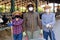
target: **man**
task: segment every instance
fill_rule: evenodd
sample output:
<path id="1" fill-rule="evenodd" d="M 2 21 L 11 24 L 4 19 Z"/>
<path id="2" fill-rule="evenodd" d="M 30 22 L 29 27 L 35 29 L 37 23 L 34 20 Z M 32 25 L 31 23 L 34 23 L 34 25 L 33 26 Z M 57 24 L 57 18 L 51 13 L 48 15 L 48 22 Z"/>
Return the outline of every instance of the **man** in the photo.
<path id="1" fill-rule="evenodd" d="M 55 40 L 55 35 L 53 31 L 53 27 L 55 23 L 55 13 L 51 13 L 50 10 L 51 7 L 47 5 L 44 7 L 45 12 L 42 16 L 42 22 L 43 30 L 43 34 L 45 39 L 48 40 L 48 36 L 49 36 L 51 40 Z"/>
<path id="2" fill-rule="evenodd" d="M 36 12 L 34 12 L 34 8 L 33 4 L 30 4 L 27 6 L 28 12 L 23 15 L 24 22 L 24 26 L 22 27 L 24 27 L 29 39 L 37 38 L 41 35 L 40 34 L 39 28 L 42 29 L 41 22 L 40 21 L 39 14 Z M 42 31 L 43 30 L 41 30 L 41 31 Z M 42 35 L 42 32 L 41 33 Z M 36 33 L 37 33 L 37 34 L 36 35 Z M 38 36 L 38 34 L 39 34 L 39 35 Z M 37 36 L 37 37 L 36 38 L 36 36 Z"/>

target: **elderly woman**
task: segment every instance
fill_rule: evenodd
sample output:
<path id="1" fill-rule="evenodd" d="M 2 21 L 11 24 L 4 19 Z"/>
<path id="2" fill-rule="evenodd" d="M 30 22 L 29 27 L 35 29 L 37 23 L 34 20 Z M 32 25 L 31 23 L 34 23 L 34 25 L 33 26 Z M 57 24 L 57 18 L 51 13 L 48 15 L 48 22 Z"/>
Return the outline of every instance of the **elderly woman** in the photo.
<path id="1" fill-rule="evenodd" d="M 22 29 L 23 19 L 20 18 L 21 14 L 22 15 L 19 11 L 15 11 L 14 13 L 13 11 L 13 14 L 15 18 L 13 20 L 12 18 L 13 30 L 13 34 L 14 40 L 22 40 Z"/>

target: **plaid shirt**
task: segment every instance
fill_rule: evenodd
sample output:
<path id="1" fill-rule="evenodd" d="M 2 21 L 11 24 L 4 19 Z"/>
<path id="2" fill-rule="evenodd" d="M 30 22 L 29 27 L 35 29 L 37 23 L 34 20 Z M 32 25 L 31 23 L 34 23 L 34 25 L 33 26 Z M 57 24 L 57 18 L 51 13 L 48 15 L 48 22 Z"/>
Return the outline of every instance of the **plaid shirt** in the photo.
<path id="1" fill-rule="evenodd" d="M 13 28 L 13 32 L 14 34 L 18 34 L 22 32 L 22 27 L 23 19 L 19 19 L 17 22 L 16 19 L 14 19 L 12 20 Z"/>

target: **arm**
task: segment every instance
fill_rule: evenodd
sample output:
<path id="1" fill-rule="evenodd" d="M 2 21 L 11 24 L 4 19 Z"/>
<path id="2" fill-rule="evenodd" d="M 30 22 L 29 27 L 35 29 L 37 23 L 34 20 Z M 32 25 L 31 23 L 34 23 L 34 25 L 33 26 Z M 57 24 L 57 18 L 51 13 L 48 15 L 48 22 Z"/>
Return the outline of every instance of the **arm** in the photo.
<path id="1" fill-rule="evenodd" d="M 26 30 L 26 14 L 23 15 L 24 22 L 23 23 L 23 28 L 25 32 Z"/>
<path id="2" fill-rule="evenodd" d="M 55 23 L 55 14 L 52 15 L 52 19 L 51 23 L 48 24 L 54 25 Z"/>
<path id="3" fill-rule="evenodd" d="M 8 26 L 9 27 L 13 26 L 12 22 L 10 22 L 7 24 Z"/>
<path id="4" fill-rule="evenodd" d="M 46 24 L 44 20 L 45 20 L 44 17 L 44 15 L 42 15 L 42 25 L 46 26 Z"/>
<path id="5" fill-rule="evenodd" d="M 13 19 L 12 24 L 17 26 L 18 25 L 22 25 L 23 21 L 23 19 L 19 19 L 19 21 L 14 20 Z"/>
<path id="6" fill-rule="evenodd" d="M 39 13 L 37 16 L 38 20 L 38 24 L 40 29 L 42 29 L 42 23 L 39 17 Z"/>
<path id="7" fill-rule="evenodd" d="M 40 28 L 40 33 L 42 37 L 43 32 L 42 25 L 42 23 L 39 17 L 39 14 L 38 17 L 38 24 Z"/>
<path id="8" fill-rule="evenodd" d="M 12 24 L 18 26 L 16 25 L 21 25 L 18 23 L 14 20 L 13 19 Z"/>

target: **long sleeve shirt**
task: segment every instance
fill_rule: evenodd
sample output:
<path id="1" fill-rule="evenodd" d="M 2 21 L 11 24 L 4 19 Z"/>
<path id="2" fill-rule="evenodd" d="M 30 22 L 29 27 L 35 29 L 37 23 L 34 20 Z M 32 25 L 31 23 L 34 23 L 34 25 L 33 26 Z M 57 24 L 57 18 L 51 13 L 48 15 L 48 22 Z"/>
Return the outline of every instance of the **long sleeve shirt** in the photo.
<path id="1" fill-rule="evenodd" d="M 22 29 L 23 19 L 19 19 L 17 22 L 16 19 L 14 19 L 12 20 L 13 28 L 13 34 L 18 34 L 22 32 Z"/>
<path id="2" fill-rule="evenodd" d="M 39 14 L 35 12 L 31 13 L 27 12 L 29 13 L 25 13 L 23 19 L 24 17 L 24 26 L 27 30 L 31 31 L 35 30 L 34 31 L 38 29 L 39 27 L 38 26 L 40 26 L 41 29 L 41 27 L 40 24 L 41 26 L 40 22 Z"/>
<path id="3" fill-rule="evenodd" d="M 46 28 L 46 25 L 49 24 L 53 26 L 54 26 L 55 22 L 55 14 L 53 13 L 49 13 L 51 14 L 44 13 L 42 16 L 42 22 L 43 30 L 48 31 L 50 30 Z"/>

